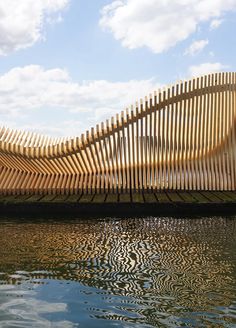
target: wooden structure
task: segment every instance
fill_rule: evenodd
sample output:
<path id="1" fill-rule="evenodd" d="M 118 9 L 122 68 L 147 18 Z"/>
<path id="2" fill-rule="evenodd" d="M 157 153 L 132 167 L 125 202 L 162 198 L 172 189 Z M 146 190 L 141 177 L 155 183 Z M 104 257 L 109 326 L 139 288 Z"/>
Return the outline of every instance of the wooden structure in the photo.
<path id="1" fill-rule="evenodd" d="M 37 194 L 41 195 L 74 194 L 91 194 L 139 192 L 154 190 L 236 190 L 236 73 L 217 73 L 178 83 L 159 91 L 124 112 L 99 125 L 77 138 L 58 140 L 30 133 L 11 130 L 4 127 L 0 129 L 0 193 L 4 195 Z"/>

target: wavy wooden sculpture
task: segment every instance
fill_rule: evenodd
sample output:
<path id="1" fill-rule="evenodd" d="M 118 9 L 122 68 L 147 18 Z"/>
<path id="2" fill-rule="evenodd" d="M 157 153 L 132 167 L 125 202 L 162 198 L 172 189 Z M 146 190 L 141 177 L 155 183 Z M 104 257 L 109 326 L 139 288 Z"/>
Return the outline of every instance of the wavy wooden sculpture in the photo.
<path id="1" fill-rule="evenodd" d="M 235 190 L 236 184 L 236 73 L 216 73 L 176 84 L 159 91 L 114 118 L 98 125 L 89 132 L 79 138 L 61 140 L 49 138 L 31 133 L 15 131 L 2 127 L 0 131 L 0 194 L 65 194 L 117 192 L 170 189 L 181 190 Z"/>

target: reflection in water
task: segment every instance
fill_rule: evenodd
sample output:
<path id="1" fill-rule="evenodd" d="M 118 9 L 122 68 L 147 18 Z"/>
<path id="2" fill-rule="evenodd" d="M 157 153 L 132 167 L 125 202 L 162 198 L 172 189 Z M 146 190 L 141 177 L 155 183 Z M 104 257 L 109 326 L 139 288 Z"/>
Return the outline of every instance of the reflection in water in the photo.
<path id="1" fill-rule="evenodd" d="M 1 327 L 77 327 L 102 327 L 106 326 L 131 327 L 179 327 L 183 326 L 194 327 L 233 327 L 236 321 L 236 219 L 222 218 L 189 219 L 157 218 L 116 220 L 112 219 L 103 220 L 71 221 L 22 221 L 2 220 L 0 228 L 1 243 L 0 248 L 0 319 Z"/>

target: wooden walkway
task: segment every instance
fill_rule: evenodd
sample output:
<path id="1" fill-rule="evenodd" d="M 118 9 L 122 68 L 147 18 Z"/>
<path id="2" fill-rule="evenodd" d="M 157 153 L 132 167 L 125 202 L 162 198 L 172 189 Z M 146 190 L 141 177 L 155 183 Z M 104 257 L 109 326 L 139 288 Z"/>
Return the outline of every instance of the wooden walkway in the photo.
<path id="1" fill-rule="evenodd" d="M 60 214 L 62 215 L 105 216 L 150 215 L 172 215 L 176 216 L 181 215 L 222 215 L 227 214 L 236 215 L 236 191 L 163 191 L 161 192 L 148 192 L 128 194 L 129 193 L 119 194 L 100 194 L 90 195 L 86 194 L 76 195 L 36 195 L 0 196 L 0 213 L 4 215 L 9 215 L 13 214 L 22 215 L 46 215 L 44 214 L 56 215 Z"/>

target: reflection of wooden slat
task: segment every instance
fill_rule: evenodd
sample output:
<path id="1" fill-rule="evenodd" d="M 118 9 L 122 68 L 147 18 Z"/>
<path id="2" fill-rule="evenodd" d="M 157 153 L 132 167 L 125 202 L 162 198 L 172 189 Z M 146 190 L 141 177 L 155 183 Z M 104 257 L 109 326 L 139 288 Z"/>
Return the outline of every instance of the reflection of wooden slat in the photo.
<path id="1" fill-rule="evenodd" d="M 174 86 L 161 90 L 132 107 L 109 121 L 96 126 L 96 132 L 92 129 L 80 138 L 67 138 L 53 139 L 28 132 L 10 130 L 4 127 L 0 128 L 0 194 L 70 195 L 77 194 L 85 194 L 116 193 L 126 193 L 132 191 L 139 191 L 168 189 L 179 190 L 236 190 L 236 73 L 217 73 L 206 76 L 178 83 Z"/>

